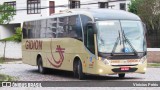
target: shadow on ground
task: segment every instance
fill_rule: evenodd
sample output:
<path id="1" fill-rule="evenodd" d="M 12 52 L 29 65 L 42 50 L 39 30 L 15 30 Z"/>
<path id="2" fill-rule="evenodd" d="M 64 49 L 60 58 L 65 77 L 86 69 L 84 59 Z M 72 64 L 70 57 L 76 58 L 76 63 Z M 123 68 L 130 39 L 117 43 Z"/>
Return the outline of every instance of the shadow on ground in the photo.
<path id="1" fill-rule="evenodd" d="M 85 80 L 116 80 L 114 81 L 119 80 L 126 80 L 124 81 L 129 80 L 135 80 L 133 79 L 140 80 L 145 78 L 131 77 L 119 78 L 118 75 L 112 75 L 102 76 L 90 75 L 86 75 Z M 57 70 L 53 69 L 49 69 L 48 71 L 47 69 L 47 73 L 43 75 L 53 75 L 59 77 L 70 79 L 68 78 L 73 79 L 74 79 L 74 77 L 73 72 L 67 71 Z M 37 71 L 39 70 L 34 69 L 36 70 L 29 70 L 28 72 L 39 74 L 41 74 Z"/>

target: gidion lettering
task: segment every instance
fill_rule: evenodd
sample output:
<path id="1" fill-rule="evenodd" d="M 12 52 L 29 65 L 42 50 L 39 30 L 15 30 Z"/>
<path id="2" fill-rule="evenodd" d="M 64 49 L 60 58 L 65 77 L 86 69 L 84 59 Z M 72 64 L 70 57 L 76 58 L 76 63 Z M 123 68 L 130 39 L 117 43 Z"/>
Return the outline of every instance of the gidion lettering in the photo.
<path id="1" fill-rule="evenodd" d="M 42 50 L 42 41 L 38 40 L 27 40 L 25 44 L 25 48 L 28 50 Z"/>

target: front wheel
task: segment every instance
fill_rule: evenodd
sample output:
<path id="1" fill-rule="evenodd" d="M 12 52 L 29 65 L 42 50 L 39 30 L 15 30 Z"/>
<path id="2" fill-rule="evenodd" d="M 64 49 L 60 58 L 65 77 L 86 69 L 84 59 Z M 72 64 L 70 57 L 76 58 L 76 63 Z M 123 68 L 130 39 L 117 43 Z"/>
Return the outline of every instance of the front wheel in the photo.
<path id="1" fill-rule="evenodd" d="M 125 73 L 121 74 L 117 74 L 119 75 L 119 78 L 124 78 L 125 77 Z"/>
<path id="2" fill-rule="evenodd" d="M 78 73 L 78 78 L 81 80 L 83 80 L 85 76 L 83 72 L 82 65 L 81 61 L 78 61 L 77 69 Z"/>

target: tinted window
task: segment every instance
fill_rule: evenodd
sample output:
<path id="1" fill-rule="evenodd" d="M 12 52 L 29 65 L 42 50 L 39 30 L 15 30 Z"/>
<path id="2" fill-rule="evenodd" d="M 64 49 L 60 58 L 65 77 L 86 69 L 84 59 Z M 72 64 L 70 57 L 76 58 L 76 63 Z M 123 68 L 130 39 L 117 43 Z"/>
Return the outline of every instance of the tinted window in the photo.
<path id="1" fill-rule="evenodd" d="M 56 30 L 57 34 L 57 37 L 63 38 L 61 37 L 68 37 L 75 38 L 81 40 L 82 40 L 82 30 L 79 16 L 77 15 L 73 16 L 65 17 L 58 18 L 57 23 L 57 30 L 56 28 L 57 32 Z"/>
<path id="2" fill-rule="evenodd" d="M 28 36 L 27 27 L 26 23 L 23 23 L 23 26 L 22 30 L 23 34 L 23 38 L 27 38 Z"/>
<path id="3" fill-rule="evenodd" d="M 47 20 L 41 20 L 40 24 L 41 22 L 41 26 L 40 33 L 41 31 L 40 35 L 40 38 L 45 38 L 46 36 L 46 31 L 47 27 L 46 29 Z"/>
<path id="4" fill-rule="evenodd" d="M 78 15 L 73 15 L 75 16 L 70 16 L 54 18 L 47 19 L 34 21 L 26 22 L 23 27 L 23 37 L 26 38 L 62 38 L 66 37 L 75 38 L 81 40 L 82 40 L 82 29 L 80 19 Z"/>
<path id="5" fill-rule="evenodd" d="M 56 32 L 57 24 L 56 26 L 57 21 L 56 17 L 54 20 L 54 18 L 52 19 L 47 19 L 46 22 L 46 31 L 45 29 L 46 34 L 46 38 L 56 38 Z"/>

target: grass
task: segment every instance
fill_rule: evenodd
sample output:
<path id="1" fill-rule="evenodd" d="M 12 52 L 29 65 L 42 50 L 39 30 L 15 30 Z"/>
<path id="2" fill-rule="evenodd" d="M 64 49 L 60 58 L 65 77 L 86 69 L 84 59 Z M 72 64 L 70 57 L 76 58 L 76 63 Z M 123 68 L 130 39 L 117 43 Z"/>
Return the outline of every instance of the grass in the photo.
<path id="1" fill-rule="evenodd" d="M 8 75 L 0 74 L 0 81 L 11 81 L 15 80 L 15 78 Z"/>
<path id="2" fill-rule="evenodd" d="M 4 59 L 2 58 L 0 58 L 0 64 L 3 64 L 4 63 Z"/>
<path id="3" fill-rule="evenodd" d="M 15 81 L 16 79 L 15 78 L 8 75 L 0 74 L 0 87 L 2 84 L 2 82 L 11 81 Z"/>
<path id="4" fill-rule="evenodd" d="M 148 66 L 149 67 L 160 68 L 160 63 L 148 63 L 147 67 Z"/>

